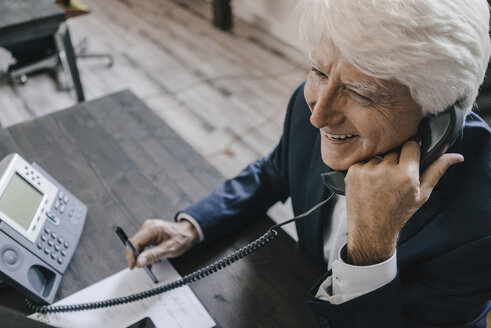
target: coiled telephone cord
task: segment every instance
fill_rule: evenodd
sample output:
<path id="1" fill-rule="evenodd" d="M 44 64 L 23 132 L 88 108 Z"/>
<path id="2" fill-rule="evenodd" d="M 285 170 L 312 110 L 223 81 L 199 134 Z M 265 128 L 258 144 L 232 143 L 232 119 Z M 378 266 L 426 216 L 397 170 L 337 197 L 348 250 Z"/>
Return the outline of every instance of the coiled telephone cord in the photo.
<path id="1" fill-rule="evenodd" d="M 52 306 L 50 305 L 39 305 L 26 298 L 25 302 L 29 311 L 45 314 L 59 312 L 66 312 L 90 310 L 119 305 L 138 301 L 175 289 L 199 280 L 212 274 L 249 255 L 275 238 L 279 233 L 274 229 L 302 218 L 308 215 L 329 201 L 335 193 L 332 193 L 328 198 L 316 205 L 308 211 L 282 223 L 273 226 L 262 236 L 245 246 L 235 251 L 226 257 L 217 261 L 214 263 L 185 276 L 180 279 L 155 288 L 138 293 L 122 297 L 115 298 L 107 300 L 80 304 Z"/>

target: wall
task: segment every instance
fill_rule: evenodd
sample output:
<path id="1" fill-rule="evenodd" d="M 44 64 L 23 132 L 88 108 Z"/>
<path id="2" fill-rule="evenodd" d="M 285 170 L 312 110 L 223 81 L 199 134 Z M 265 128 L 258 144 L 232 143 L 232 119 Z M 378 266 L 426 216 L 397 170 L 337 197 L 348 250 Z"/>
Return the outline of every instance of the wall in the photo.
<path id="1" fill-rule="evenodd" d="M 256 0 L 232 0 L 232 7 L 233 15 L 242 19 L 247 22 L 259 27 L 277 38 L 294 47 L 299 49 L 298 18 L 294 11 L 298 0 L 264 0 L 260 1 Z"/>

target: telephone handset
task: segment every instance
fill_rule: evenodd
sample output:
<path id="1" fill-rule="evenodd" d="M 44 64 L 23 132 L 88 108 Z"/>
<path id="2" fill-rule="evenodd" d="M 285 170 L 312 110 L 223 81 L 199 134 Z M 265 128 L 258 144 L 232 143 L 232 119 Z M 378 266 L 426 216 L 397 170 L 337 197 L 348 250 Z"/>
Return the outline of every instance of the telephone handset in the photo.
<path id="1" fill-rule="evenodd" d="M 454 143 L 458 136 L 463 125 L 464 119 L 464 113 L 460 106 L 456 103 L 443 112 L 436 115 L 431 115 L 424 118 L 420 124 L 418 131 L 421 139 L 421 154 L 420 171 L 422 171 L 435 160 L 445 153 L 450 146 Z M 325 186 L 336 194 L 345 195 L 345 178 L 348 171 L 332 171 L 320 175 Z"/>

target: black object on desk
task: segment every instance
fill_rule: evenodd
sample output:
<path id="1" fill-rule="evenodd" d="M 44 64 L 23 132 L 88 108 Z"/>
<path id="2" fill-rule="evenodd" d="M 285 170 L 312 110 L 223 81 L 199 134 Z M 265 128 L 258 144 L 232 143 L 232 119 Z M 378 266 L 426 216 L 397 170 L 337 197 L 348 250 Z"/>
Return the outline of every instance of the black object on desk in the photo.
<path id="1" fill-rule="evenodd" d="M 130 235 L 134 234 L 147 218 L 160 218 L 171 221 L 178 210 L 208 194 L 223 179 L 222 175 L 129 91 L 124 91 L 21 124 L 0 130 L 0 158 L 13 151 L 40 164 L 88 206 L 87 222 L 76 252 L 62 280 L 56 301 L 126 268 L 124 249 L 114 241 L 113 226 L 123 225 Z M 274 241 L 248 257 L 190 286 L 219 327 L 248 327 L 255 326 L 278 327 L 309 327 L 317 325 L 315 317 L 304 303 L 309 297 L 309 290 L 323 272 L 306 258 L 299 245 L 281 231 Z M 215 261 L 261 236 L 274 222 L 267 217 L 242 231 L 231 234 L 215 244 L 195 249 L 184 255 L 171 261 L 180 274 L 184 275 Z M 12 307 L 15 303 L 23 312 L 22 295 L 8 290 L 0 290 L 0 304 Z"/>
<path id="2" fill-rule="evenodd" d="M 115 231 L 117 235 L 118 235 L 125 246 L 129 247 L 135 256 L 135 260 L 137 258 L 139 254 L 138 252 L 125 233 L 121 227 L 117 227 Z M 144 268 L 147 274 L 154 283 L 157 284 L 158 282 L 157 278 L 155 276 L 149 267 L 150 266 L 145 266 Z"/>
<path id="3" fill-rule="evenodd" d="M 2 324 L 2 328 L 17 328 L 21 327 L 40 328 L 52 327 L 52 326 L 39 322 L 29 318 L 25 317 L 25 315 L 19 312 L 3 306 L 0 306 L 0 323 Z M 141 326 L 144 327 L 146 326 Z M 147 326 L 150 327 L 152 326 Z"/>
<path id="4" fill-rule="evenodd" d="M 74 85 L 78 101 L 81 102 L 85 99 L 80 79 L 73 48 L 68 29 L 65 23 L 66 17 L 65 13 L 55 4 L 53 0 L 2 0 L 0 3 L 0 47 L 8 48 L 18 43 L 40 39 L 44 37 L 59 35 L 60 39 L 59 46 L 63 49 L 57 49 L 64 54 L 62 57 L 66 57 L 66 66 L 68 66 Z"/>

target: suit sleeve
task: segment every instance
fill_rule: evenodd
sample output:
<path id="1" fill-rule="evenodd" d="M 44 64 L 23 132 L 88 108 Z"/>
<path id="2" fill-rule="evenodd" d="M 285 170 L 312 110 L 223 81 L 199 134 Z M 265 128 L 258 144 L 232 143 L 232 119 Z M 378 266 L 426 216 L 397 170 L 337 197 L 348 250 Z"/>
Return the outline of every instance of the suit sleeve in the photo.
<path id="1" fill-rule="evenodd" d="M 263 217 L 266 211 L 277 201 L 285 201 L 289 196 L 287 149 L 290 117 L 297 94 L 302 90 L 299 86 L 292 96 L 288 105 L 283 134 L 278 145 L 267 157 L 251 163 L 235 177 L 218 185 L 212 193 L 182 211 L 190 215 L 197 221 L 203 231 L 205 243 L 212 242 L 225 234 L 239 229 Z"/>
<path id="2" fill-rule="evenodd" d="M 411 272 L 401 272 L 389 283 L 373 291 L 338 305 L 317 299 L 313 299 L 307 303 L 318 319 L 322 327 L 338 328 L 367 327 L 389 328 L 393 327 L 410 328 L 433 328 L 442 327 L 465 328 L 486 328 L 486 314 L 491 310 L 489 277 L 491 272 L 488 262 L 483 258 L 489 258 L 489 251 L 491 247 L 491 239 L 486 237 L 461 246 L 450 252 L 440 255 Z M 313 296 L 321 283 L 333 273 L 329 271 L 311 290 Z"/>

